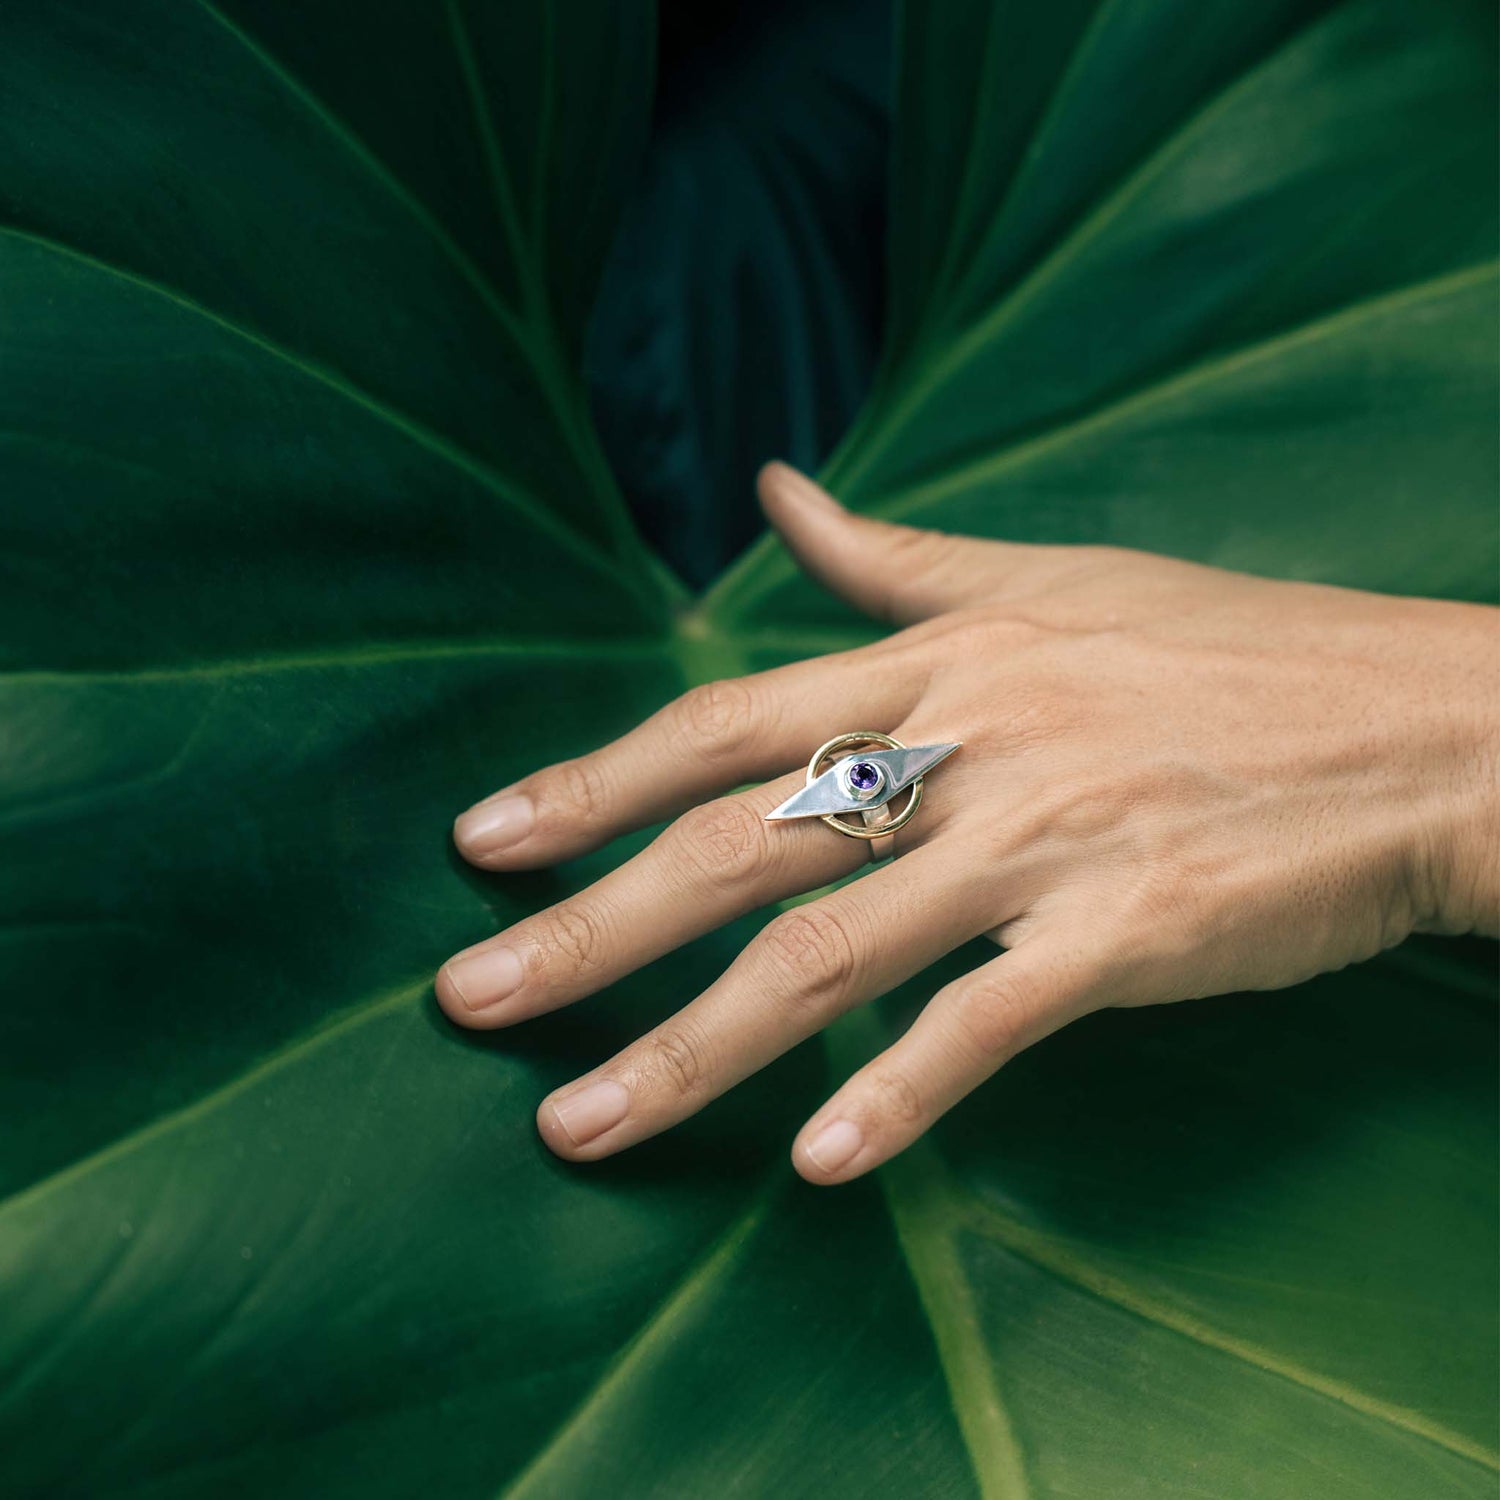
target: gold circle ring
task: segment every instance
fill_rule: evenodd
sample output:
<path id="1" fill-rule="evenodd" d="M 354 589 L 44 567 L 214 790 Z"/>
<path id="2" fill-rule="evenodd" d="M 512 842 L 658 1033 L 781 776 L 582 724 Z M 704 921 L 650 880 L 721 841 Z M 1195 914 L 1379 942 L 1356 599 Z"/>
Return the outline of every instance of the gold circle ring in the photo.
<path id="1" fill-rule="evenodd" d="M 899 814 L 892 815 L 888 804 L 856 814 L 862 821 L 858 824 L 846 823 L 844 814 L 821 814 L 821 820 L 844 836 L 869 841 L 871 861 L 880 861 L 894 853 L 894 835 L 911 820 L 920 805 L 923 783 L 920 775 L 906 790 L 909 799 Z M 887 749 L 906 749 L 905 745 L 893 737 L 877 731 L 855 731 L 835 736 L 817 749 L 809 761 L 806 778 L 809 785 L 838 760 L 851 758 L 859 750 L 876 746 Z"/>

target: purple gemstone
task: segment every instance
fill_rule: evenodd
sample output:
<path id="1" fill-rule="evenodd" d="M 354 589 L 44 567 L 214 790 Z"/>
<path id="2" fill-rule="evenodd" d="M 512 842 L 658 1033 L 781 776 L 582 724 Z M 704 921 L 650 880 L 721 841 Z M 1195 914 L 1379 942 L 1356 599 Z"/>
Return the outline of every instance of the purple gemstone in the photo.
<path id="1" fill-rule="evenodd" d="M 881 779 L 880 769 L 874 763 L 861 761 L 851 765 L 847 774 L 847 780 L 850 787 L 857 791 L 862 792 L 873 790 L 879 783 Z"/>

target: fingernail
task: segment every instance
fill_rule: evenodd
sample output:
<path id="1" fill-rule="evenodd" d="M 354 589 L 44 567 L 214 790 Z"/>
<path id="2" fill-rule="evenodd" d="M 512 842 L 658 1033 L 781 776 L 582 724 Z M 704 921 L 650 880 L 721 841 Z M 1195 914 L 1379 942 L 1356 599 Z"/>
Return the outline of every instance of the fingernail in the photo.
<path id="1" fill-rule="evenodd" d="M 838 1120 L 822 1128 L 804 1147 L 805 1153 L 818 1169 L 829 1174 L 836 1173 L 853 1159 L 863 1145 L 863 1136 L 858 1126 L 847 1120 Z"/>
<path id="2" fill-rule="evenodd" d="M 787 464 L 777 461 L 776 466 L 782 484 L 805 504 L 829 513 L 843 513 L 843 507 L 824 489 L 798 470 Z"/>
<path id="3" fill-rule="evenodd" d="M 558 1123 L 575 1146 L 583 1146 L 623 1120 L 629 1109 L 630 1095 L 625 1086 L 614 1080 L 599 1080 L 576 1093 L 550 1102 Z"/>
<path id="4" fill-rule="evenodd" d="M 481 854 L 496 852 L 517 842 L 530 832 L 534 821 L 534 808 L 530 798 L 520 794 L 507 794 L 480 803 L 466 811 L 454 823 L 454 839 L 466 852 Z"/>
<path id="5" fill-rule="evenodd" d="M 450 959 L 444 967 L 448 981 L 467 1009 L 477 1011 L 488 1009 L 511 995 L 520 988 L 524 972 L 520 957 L 513 948 L 501 947 L 475 949 Z"/>
<path id="6" fill-rule="evenodd" d="M 840 511 L 844 508 L 825 489 L 814 483 L 802 471 L 773 458 L 765 467 L 775 484 L 798 501 L 826 511 Z"/>

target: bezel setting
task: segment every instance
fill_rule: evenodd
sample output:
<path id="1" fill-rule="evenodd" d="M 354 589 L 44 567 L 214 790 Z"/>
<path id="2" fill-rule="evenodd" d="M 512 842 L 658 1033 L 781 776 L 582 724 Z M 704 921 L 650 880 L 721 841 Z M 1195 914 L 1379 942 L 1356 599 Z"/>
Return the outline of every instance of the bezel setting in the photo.
<path id="1" fill-rule="evenodd" d="M 877 763 L 852 756 L 842 770 L 842 783 L 850 796 L 862 802 L 868 802 L 880 795 L 887 783 L 886 771 Z"/>

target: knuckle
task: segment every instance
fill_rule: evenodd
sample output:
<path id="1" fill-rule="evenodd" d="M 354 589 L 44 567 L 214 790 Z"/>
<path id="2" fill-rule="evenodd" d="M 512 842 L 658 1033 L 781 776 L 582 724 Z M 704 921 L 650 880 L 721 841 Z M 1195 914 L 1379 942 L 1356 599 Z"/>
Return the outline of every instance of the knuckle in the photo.
<path id="1" fill-rule="evenodd" d="M 852 991 L 859 973 L 858 950 L 845 920 L 829 909 L 814 906 L 794 909 L 775 918 L 762 933 L 763 952 L 775 976 L 773 983 L 782 997 L 801 1006 L 818 1009 L 844 1001 Z"/>
<path id="2" fill-rule="evenodd" d="M 736 798 L 725 798 L 693 809 L 678 820 L 676 842 L 689 863 L 703 878 L 716 882 L 730 881 L 757 872 L 767 855 L 763 818 L 744 801 Z"/>
<path id="3" fill-rule="evenodd" d="M 1020 1049 L 1033 1009 L 1033 997 L 1028 986 L 1015 980 L 994 978 L 968 986 L 954 995 L 951 1017 L 960 1048 L 968 1056 L 992 1063 L 1002 1062 Z"/>
<path id="4" fill-rule="evenodd" d="M 753 694 L 745 682 L 734 678 L 700 685 L 688 691 L 679 701 L 679 715 L 700 752 L 715 756 L 730 755 L 741 748 L 750 734 L 755 706 Z"/>
<path id="5" fill-rule="evenodd" d="M 876 1112 L 881 1118 L 904 1124 L 916 1123 L 925 1117 L 927 1110 L 922 1094 L 908 1076 L 903 1072 L 887 1068 L 877 1072 L 870 1078 Z"/>
<path id="6" fill-rule="evenodd" d="M 701 1089 L 708 1075 L 709 1063 L 706 1044 L 694 1028 L 680 1024 L 660 1029 L 649 1041 L 649 1065 L 651 1072 L 679 1097 L 689 1097 Z"/>
<path id="7" fill-rule="evenodd" d="M 585 756 L 559 763 L 552 770 L 546 790 L 546 801 L 561 804 L 573 815 L 590 822 L 600 821 L 605 817 L 608 805 L 608 785 L 596 758 Z"/>
<path id="8" fill-rule="evenodd" d="M 565 903 L 555 908 L 544 921 L 543 946 L 546 953 L 561 954 L 577 970 L 589 970 L 599 966 L 606 937 L 598 914 L 587 907 L 576 903 Z"/>

